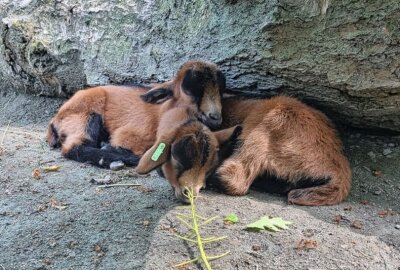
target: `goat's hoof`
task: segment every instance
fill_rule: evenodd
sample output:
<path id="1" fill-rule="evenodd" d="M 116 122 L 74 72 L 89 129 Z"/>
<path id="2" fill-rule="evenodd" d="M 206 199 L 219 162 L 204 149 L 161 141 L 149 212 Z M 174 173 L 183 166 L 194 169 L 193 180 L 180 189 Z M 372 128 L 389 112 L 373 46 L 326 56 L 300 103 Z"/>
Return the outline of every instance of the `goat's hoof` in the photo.
<path id="1" fill-rule="evenodd" d="M 120 170 L 125 167 L 125 163 L 121 161 L 115 161 L 111 162 L 109 167 L 110 167 L 111 170 L 115 171 Z"/>

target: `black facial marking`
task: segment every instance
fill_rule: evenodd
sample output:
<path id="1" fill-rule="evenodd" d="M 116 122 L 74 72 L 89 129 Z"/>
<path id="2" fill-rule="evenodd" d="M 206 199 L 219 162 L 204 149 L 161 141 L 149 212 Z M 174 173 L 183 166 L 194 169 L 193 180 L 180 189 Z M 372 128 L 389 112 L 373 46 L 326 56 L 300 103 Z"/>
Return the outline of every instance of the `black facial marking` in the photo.
<path id="1" fill-rule="evenodd" d="M 94 146 L 92 141 L 88 141 L 83 144 L 76 146 L 69 152 L 65 156 L 70 159 L 81 162 L 87 162 L 96 166 L 109 169 L 110 163 L 117 161 L 122 161 L 125 165 L 130 166 L 136 166 L 138 163 L 140 158 L 134 154 L 129 150 L 121 148 L 116 148 L 111 146 L 106 149 L 100 149 Z"/>
<path id="2" fill-rule="evenodd" d="M 210 149 L 210 145 L 208 136 L 205 134 L 201 133 L 198 135 L 198 139 L 200 146 L 201 164 L 203 166 L 204 166 L 209 156 Z"/>
<path id="3" fill-rule="evenodd" d="M 102 116 L 96 113 L 91 113 L 90 116 L 89 120 L 86 127 L 86 131 L 95 147 L 99 147 L 101 146 L 101 142 L 105 142 L 109 140 L 109 134 L 104 125 L 103 122 Z"/>
<path id="4" fill-rule="evenodd" d="M 190 70 L 188 70 L 185 74 L 182 84 L 182 88 L 185 93 L 193 98 L 196 104 L 199 106 L 204 94 L 205 87 L 204 82 L 203 73 Z"/>
<path id="5" fill-rule="evenodd" d="M 192 168 L 194 164 L 194 160 L 196 157 L 196 151 L 194 147 L 194 138 L 191 136 L 186 136 L 178 142 L 173 144 L 172 146 L 171 153 L 175 160 L 177 160 L 180 165 L 182 170 L 186 171 Z"/>
<path id="6" fill-rule="evenodd" d="M 147 103 L 155 104 L 159 104 L 173 97 L 173 92 L 171 89 L 161 88 L 159 89 L 150 90 L 147 93 L 140 96 L 143 101 Z"/>

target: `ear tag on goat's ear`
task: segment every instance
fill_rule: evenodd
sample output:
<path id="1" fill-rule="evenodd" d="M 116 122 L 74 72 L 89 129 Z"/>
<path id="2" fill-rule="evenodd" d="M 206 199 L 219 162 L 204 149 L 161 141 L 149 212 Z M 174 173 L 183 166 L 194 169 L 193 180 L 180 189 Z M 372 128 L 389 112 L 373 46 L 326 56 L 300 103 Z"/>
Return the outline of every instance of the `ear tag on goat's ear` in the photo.
<path id="1" fill-rule="evenodd" d="M 160 143 L 155 151 L 151 157 L 152 162 L 153 161 L 157 161 L 163 152 L 165 148 L 165 143 Z"/>

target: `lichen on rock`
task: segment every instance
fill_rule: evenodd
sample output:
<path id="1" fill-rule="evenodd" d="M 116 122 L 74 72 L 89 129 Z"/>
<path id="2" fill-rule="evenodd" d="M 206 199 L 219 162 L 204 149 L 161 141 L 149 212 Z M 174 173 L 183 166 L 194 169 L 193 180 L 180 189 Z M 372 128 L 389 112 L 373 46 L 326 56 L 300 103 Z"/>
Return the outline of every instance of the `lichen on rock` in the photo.
<path id="1" fill-rule="evenodd" d="M 400 25 L 400 3 L 395 0 L 377 2 L 339 1 L 326 0 L 224 1 L 131 0 L 89 1 L 68 0 L 62 1 L 19 1 L 3 0 L 0 6 L 0 89 L 49 96 L 67 96 L 87 85 L 111 83 L 164 81 L 171 77 L 181 64 L 190 58 L 200 58 L 216 62 L 226 74 L 229 89 L 233 92 L 267 97 L 278 94 L 285 94 L 298 97 L 317 106 L 334 118 L 357 127 L 387 129 L 400 132 L 400 34 L 398 30 Z"/>

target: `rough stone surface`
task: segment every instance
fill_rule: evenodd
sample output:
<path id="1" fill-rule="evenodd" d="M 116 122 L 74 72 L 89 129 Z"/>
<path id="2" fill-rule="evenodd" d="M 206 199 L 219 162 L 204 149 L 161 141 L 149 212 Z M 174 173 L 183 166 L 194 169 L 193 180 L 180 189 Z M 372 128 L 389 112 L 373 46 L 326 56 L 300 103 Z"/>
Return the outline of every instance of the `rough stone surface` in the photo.
<path id="1" fill-rule="evenodd" d="M 400 132 L 400 31 L 400 4 L 397 0 L 379 1 L 282 0 L 266 1 L 254 1 L 236 0 L 231 1 L 129 0 L 48 1 L 28 0 L 19 1 L 3 0 L 0 5 L 0 89 L 50 96 L 67 96 L 83 86 L 110 83 L 122 83 L 128 81 L 163 81 L 171 77 L 182 63 L 191 58 L 201 58 L 217 62 L 227 75 L 229 88 L 233 91 L 268 96 L 282 93 L 299 97 L 321 108 L 331 116 L 357 127 L 389 129 Z"/>

